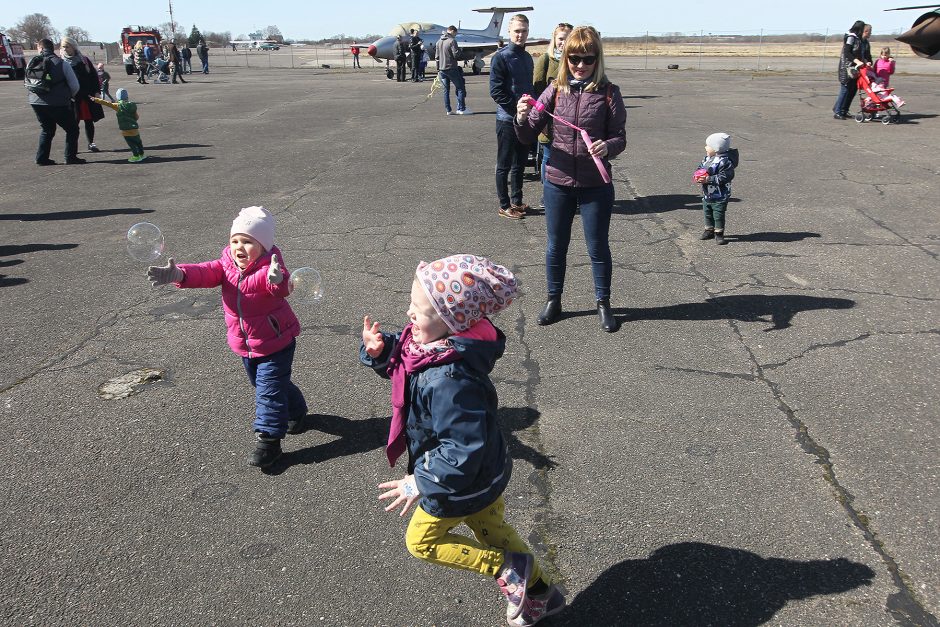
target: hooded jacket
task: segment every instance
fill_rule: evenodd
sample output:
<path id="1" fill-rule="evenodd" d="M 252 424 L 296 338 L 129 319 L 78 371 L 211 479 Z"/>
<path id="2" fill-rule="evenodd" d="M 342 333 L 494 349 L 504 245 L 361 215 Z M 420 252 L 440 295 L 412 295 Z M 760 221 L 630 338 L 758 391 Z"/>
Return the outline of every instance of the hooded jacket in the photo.
<path id="1" fill-rule="evenodd" d="M 610 161 L 625 150 L 626 138 L 625 133 L 626 111 L 619 88 L 605 80 L 593 92 L 577 91 L 573 87 L 566 93 L 558 91 L 556 85 L 550 85 L 537 100 L 545 105 L 546 111 L 531 110 L 527 121 L 520 125 L 514 115 L 514 125 L 517 136 L 523 144 L 532 144 L 551 118 L 548 111 L 587 131 L 593 141 L 605 140 L 609 151 L 602 160 L 609 175 L 611 171 Z M 546 167 L 546 176 L 551 183 L 562 186 L 585 187 L 597 187 L 605 184 L 578 131 L 554 121 L 552 129 L 551 157 Z"/>
<path id="2" fill-rule="evenodd" d="M 28 101 L 30 105 L 52 106 L 66 107 L 71 106 L 72 98 L 78 92 L 80 85 L 71 66 L 51 51 L 44 51 L 41 53 L 49 67 L 49 73 L 51 77 L 51 87 L 48 93 L 40 94 L 30 91 L 28 93 Z"/>
<path id="3" fill-rule="evenodd" d="M 457 56 L 459 53 L 459 47 L 454 37 L 445 31 L 445 32 L 437 43 L 435 56 L 437 61 L 437 67 L 439 71 L 446 71 L 458 67 Z"/>
<path id="4" fill-rule="evenodd" d="M 409 459 L 408 471 L 413 474 L 421 496 L 419 503 L 423 510 L 433 516 L 445 518 L 471 515 L 493 503 L 504 491 L 511 475 L 512 461 L 497 418 L 498 397 L 489 374 L 504 351 L 506 337 L 496 328 L 497 340 L 492 342 L 451 335 L 450 342 L 461 358 L 456 361 L 426 368 L 409 377 L 406 400 L 408 411 L 406 430 Z M 385 349 L 380 357 L 372 359 L 361 346 L 359 360 L 385 378 L 392 349 L 401 336 L 383 333 Z"/>
<path id="5" fill-rule="evenodd" d="M 731 149 L 726 152 L 719 153 L 712 157 L 706 156 L 700 164 L 700 169 L 706 169 L 708 175 L 706 180 L 702 185 L 703 199 L 707 201 L 727 201 L 731 195 L 731 181 L 733 180 L 738 159 L 738 149 Z"/>
<path id="6" fill-rule="evenodd" d="M 300 333 L 300 324 L 286 299 L 289 294 L 289 273 L 281 262 L 284 278 L 277 286 L 268 283 L 267 276 L 272 254 L 276 254 L 282 263 L 283 258 L 278 248 L 274 247 L 263 254 L 243 271 L 238 268 L 231 256 L 229 247 L 223 248 L 220 259 L 198 264 L 181 264 L 177 267 L 183 271 L 184 279 L 175 285 L 181 288 L 210 288 L 222 285 L 222 300 L 229 346 L 238 355 L 251 358 L 267 356 L 286 348 Z"/>

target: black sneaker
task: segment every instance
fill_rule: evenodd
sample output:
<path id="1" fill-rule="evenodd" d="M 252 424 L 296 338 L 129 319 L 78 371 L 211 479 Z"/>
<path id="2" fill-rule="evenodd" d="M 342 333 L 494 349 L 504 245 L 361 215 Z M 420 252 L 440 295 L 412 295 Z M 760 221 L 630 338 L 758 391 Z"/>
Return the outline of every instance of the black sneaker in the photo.
<path id="1" fill-rule="evenodd" d="M 255 449 L 248 459 L 248 465 L 264 468 L 268 468 L 282 456 L 281 441 L 279 438 L 275 438 L 264 435 L 259 432 L 257 435 L 258 441 Z"/>
<path id="2" fill-rule="evenodd" d="M 725 240 L 723 232 L 715 232 L 715 236 L 716 244 L 721 245 L 726 245 L 727 241 Z"/>
<path id="3" fill-rule="evenodd" d="M 702 240 L 706 240 L 711 239 L 715 237 L 715 231 L 712 229 L 708 228 L 703 232 L 699 239 Z"/>
<path id="4" fill-rule="evenodd" d="M 35 161 L 37 165 L 42 166 L 47 166 L 56 165 L 56 161 L 47 158 L 45 159 Z"/>
<path id="5" fill-rule="evenodd" d="M 71 157 L 66 159 L 65 163 L 69 165 L 75 165 L 86 164 L 87 162 L 86 160 L 78 157 Z"/>

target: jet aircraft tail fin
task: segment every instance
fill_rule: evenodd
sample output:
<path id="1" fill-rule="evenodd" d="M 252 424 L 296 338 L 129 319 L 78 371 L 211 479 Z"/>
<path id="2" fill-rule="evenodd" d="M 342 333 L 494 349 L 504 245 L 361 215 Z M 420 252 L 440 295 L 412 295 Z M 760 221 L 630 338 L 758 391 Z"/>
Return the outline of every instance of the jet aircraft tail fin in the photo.
<path id="1" fill-rule="evenodd" d="M 483 30 L 483 34 L 494 38 L 498 38 L 501 32 L 503 19 L 506 13 L 517 13 L 535 10 L 530 6 L 526 7 L 497 7 L 474 9 L 475 12 L 486 13 L 492 13 L 492 17 L 487 27 Z"/>

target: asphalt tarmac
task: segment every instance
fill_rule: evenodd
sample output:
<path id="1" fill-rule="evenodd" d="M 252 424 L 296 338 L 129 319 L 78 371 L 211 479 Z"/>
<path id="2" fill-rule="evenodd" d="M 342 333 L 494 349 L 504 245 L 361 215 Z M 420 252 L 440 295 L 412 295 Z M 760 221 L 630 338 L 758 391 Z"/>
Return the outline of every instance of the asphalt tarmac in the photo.
<path id="1" fill-rule="evenodd" d="M 403 326 L 415 264 L 455 252 L 481 253 L 515 270 L 525 294 L 495 320 L 509 338 L 493 376 L 516 467 L 506 495 L 508 517 L 567 591 L 570 607 L 545 625 L 937 625 L 940 614 L 940 434 L 940 215 L 937 208 L 940 87 L 933 77 L 903 76 L 892 83 L 908 104 L 900 125 L 832 120 L 835 83 L 829 74 L 611 70 L 626 95 L 628 150 L 614 162 L 616 200 L 610 238 L 614 256 L 613 303 L 623 328 L 613 335 L 598 328 L 588 258 L 577 223 L 569 258 L 563 320 L 546 328 L 534 324 L 544 297 L 545 220 L 538 214 L 516 223 L 497 216 L 494 188 L 495 120 L 485 76 L 468 77 L 470 117 L 445 116 L 439 94 L 426 101 L 430 85 L 387 81 L 381 71 L 223 69 L 178 85 L 139 85 L 115 74 L 111 92 L 124 85 L 139 104 L 147 162 L 132 164 L 111 112 L 97 127 L 98 154 L 83 153 L 87 166 L 33 166 L 38 127 L 20 82 L 0 82 L 0 303 L 5 318 L 0 375 L 2 506 L 0 510 L 0 617 L 16 625 L 500 625 L 505 607 L 491 579 L 418 561 L 403 547 L 405 520 L 381 510 L 376 485 L 405 471 L 388 467 L 383 450 L 390 412 L 388 384 L 356 361 L 362 317 L 367 312 L 391 330 Z M 295 306 L 303 324 L 293 374 L 310 402 L 309 431 L 285 440 L 285 458 L 269 473 L 248 466 L 254 396 L 238 358 L 227 348 L 218 290 L 150 289 L 143 265 L 127 256 L 124 233 L 137 221 L 159 224 L 176 261 L 204 261 L 218 256 L 238 208 L 257 203 L 274 211 L 287 267 L 314 266 L 323 274 L 325 297 L 318 305 Z M 689 182 L 710 132 L 730 132 L 742 156 L 728 213 L 729 246 L 698 240 L 703 224 L 697 191 Z M 100 386 L 128 374 L 143 381 L 119 399 Z M 529 178 L 524 199 L 535 207 L 541 186 Z M 51 156 L 62 161 L 61 130 Z"/>

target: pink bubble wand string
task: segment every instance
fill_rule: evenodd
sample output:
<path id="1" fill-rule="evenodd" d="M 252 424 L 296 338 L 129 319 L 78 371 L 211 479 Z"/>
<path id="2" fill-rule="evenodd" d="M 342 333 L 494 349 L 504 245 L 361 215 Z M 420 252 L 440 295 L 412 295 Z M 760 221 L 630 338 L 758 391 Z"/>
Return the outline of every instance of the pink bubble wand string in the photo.
<path id="1" fill-rule="evenodd" d="M 582 139 L 589 151 L 593 143 L 587 131 L 567 121 L 547 110 L 544 104 L 529 96 L 525 96 L 535 109 L 548 115 L 559 122 L 579 132 Z M 611 182 L 608 172 L 600 157 L 596 155 L 592 155 L 595 164 L 605 183 Z"/>

